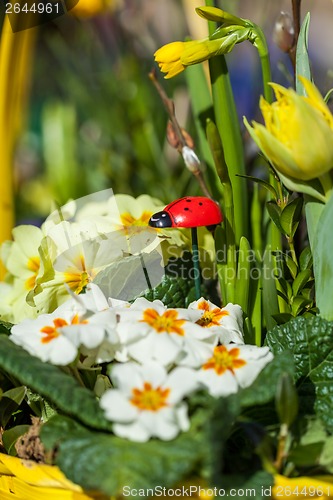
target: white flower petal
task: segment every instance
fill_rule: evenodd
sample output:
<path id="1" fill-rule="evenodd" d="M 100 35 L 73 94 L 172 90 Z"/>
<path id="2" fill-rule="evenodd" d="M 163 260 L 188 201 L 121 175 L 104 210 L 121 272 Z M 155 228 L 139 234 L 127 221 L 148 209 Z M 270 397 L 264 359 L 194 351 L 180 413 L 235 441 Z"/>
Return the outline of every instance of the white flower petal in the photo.
<path id="1" fill-rule="evenodd" d="M 128 363 L 112 365 L 111 369 L 110 378 L 114 385 L 120 390 L 125 393 L 127 397 L 132 397 L 132 390 L 134 387 L 139 388 L 143 388 L 143 379 L 142 374 L 140 369 L 140 365 L 133 362 L 128 362 Z"/>
<path id="2" fill-rule="evenodd" d="M 124 395 L 122 391 L 115 389 L 110 389 L 105 392 L 100 399 L 99 403 L 101 407 L 105 412 L 106 418 L 112 421 L 123 423 L 129 423 L 136 419 L 138 415 L 138 411 L 136 407 L 130 403 L 128 399 Z"/>
<path id="3" fill-rule="evenodd" d="M 149 432 L 151 437 L 156 437 L 163 440 L 170 440 L 176 437 L 179 433 L 179 428 L 176 416 L 175 410 L 170 408 L 164 408 L 157 412 L 143 411 L 140 415 L 138 421 L 141 425 L 147 429 L 147 432 Z"/>
<path id="4" fill-rule="evenodd" d="M 234 393 L 238 392 L 238 386 L 236 378 L 232 374 L 228 369 L 223 374 L 219 375 L 212 369 L 207 370 L 203 369 L 198 372 L 198 381 L 208 390 L 209 394 L 215 397 L 223 396 L 227 396 Z"/>
<path id="5" fill-rule="evenodd" d="M 128 424 L 123 424 L 115 423 L 113 426 L 113 430 L 114 434 L 120 437 L 129 439 L 129 440 L 137 442 L 144 442 L 148 441 L 151 435 L 149 431 L 137 421 L 132 422 L 134 423 Z"/>
<path id="6" fill-rule="evenodd" d="M 176 404 L 180 402 L 183 398 L 193 392 L 198 386 L 197 371 L 190 368 L 182 367 L 177 367 L 171 371 L 163 387 L 169 387 L 171 390 L 168 400 L 170 404 Z"/>

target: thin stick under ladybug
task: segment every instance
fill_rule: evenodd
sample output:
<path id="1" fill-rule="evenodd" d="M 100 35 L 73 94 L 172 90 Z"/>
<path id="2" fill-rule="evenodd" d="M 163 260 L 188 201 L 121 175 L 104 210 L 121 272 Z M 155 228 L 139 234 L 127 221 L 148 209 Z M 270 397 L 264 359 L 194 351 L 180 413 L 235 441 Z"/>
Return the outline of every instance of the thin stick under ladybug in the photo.
<path id="1" fill-rule="evenodd" d="M 188 196 L 174 201 L 166 206 L 164 210 L 156 213 L 149 219 L 149 225 L 158 228 L 191 228 L 192 246 L 192 259 L 194 270 L 195 292 L 197 301 L 201 296 L 201 277 L 199 263 L 199 256 L 197 232 L 197 227 L 206 226 L 209 230 L 222 222 L 223 218 L 219 205 L 214 201 L 206 197 L 196 197 Z"/>

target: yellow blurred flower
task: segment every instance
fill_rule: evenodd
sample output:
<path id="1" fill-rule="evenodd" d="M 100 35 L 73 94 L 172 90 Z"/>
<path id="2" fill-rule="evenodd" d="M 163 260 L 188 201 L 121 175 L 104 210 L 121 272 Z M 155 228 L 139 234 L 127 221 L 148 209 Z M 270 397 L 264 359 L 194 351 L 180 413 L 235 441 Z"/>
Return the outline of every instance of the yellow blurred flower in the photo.
<path id="1" fill-rule="evenodd" d="M 97 15 L 113 8 L 117 2 L 114 0 L 79 0 L 77 3 L 69 12 L 74 15 L 78 17 L 91 17 Z"/>
<path id="2" fill-rule="evenodd" d="M 303 181 L 308 181 L 326 174 L 333 166 L 333 118 L 323 98 L 315 86 L 305 78 L 300 78 L 307 93 L 306 97 L 298 95 L 293 89 L 288 89 L 276 84 L 272 84 L 276 97 L 276 101 L 270 105 L 263 97 L 260 101 L 260 106 L 266 126 L 252 121 L 252 128 L 245 118 L 245 124 L 252 137 L 277 172 L 284 176 Z"/>
<path id="3" fill-rule="evenodd" d="M 272 491 L 271 500 L 282 500 L 287 499 L 289 500 L 301 498 L 305 500 L 313 499 L 322 500 L 333 499 L 333 476 L 313 477 L 306 477 L 306 476 L 294 478 L 290 478 L 280 475 L 274 475 L 275 482 Z"/>

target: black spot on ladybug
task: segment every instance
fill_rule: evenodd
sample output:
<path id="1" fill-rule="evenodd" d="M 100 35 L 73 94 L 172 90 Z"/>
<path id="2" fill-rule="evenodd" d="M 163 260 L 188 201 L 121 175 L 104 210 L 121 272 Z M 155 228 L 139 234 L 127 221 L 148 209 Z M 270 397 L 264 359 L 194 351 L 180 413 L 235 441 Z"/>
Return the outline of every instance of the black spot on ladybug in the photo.
<path id="1" fill-rule="evenodd" d="M 189 199 L 186 199 L 187 204 L 188 203 L 191 203 L 193 201 Z"/>
<path id="2" fill-rule="evenodd" d="M 189 211 L 190 210 L 187 206 L 186 208 L 185 206 L 184 211 Z"/>
<path id="3" fill-rule="evenodd" d="M 204 204 L 201 202 L 199 202 L 199 206 L 202 206 Z"/>

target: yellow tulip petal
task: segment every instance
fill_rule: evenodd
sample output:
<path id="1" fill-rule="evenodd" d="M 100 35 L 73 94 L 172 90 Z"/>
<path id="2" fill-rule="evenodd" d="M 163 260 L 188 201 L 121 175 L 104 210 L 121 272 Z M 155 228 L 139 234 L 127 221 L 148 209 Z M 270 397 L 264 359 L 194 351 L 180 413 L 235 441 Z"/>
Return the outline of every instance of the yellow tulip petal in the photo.
<path id="1" fill-rule="evenodd" d="M 260 147 L 278 173 L 304 181 L 308 181 L 326 173 L 333 167 L 333 135 L 329 117 L 333 118 L 327 116 L 325 105 L 320 95 L 313 85 L 307 81 L 306 85 L 311 97 L 305 98 L 299 95 L 292 89 L 287 89 L 277 84 L 271 84 L 276 96 L 276 101 L 270 104 L 261 97 L 260 106 L 266 126 L 254 125 L 254 134 L 258 139 Z"/>
<path id="2" fill-rule="evenodd" d="M 85 493 L 80 486 L 75 484 L 68 480 L 58 467 L 43 464 L 39 464 L 29 460 L 24 460 L 3 454 L 0 454 L 0 496 L 1 500 L 13 499 L 22 500 L 32 499 L 37 500 L 110 500 L 110 497 L 99 493 Z"/>
<path id="3" fill-rule="evenodd" d="M 326 500 L 332 498 L 333 498 L 333 493 L 332 476 L 328 476 L 329 481 L 325 478 L 306 477 L 290 478 L 279 475 L 275 475 L 275 483 L 272 489 L 272 500 L 296 500 L 300 498 L 305 500 L 314 499 Z"/>
<path id="4" fill-rule="evenodd" d="M 307 100 L 310 104 L 319 110 L 323 115 L 329 124 L 329 125 L 333 130 L 333 117 L 328 107 L 319 91 L 313 83 L 302 76 L 298 76 L 303 85 L 307 93 L 307 97 L 303 98 Z"/>
<path id="5" fill-rule="evenodd" d="M 299 169 L 286 146 L 277 139 L 262 125 L 254 123 L 254 131 L 256 135 L 262 151 L 273 166 L 279 173 L 280 169 L 285 175 L 293 177 L 299 177 Z"/>

